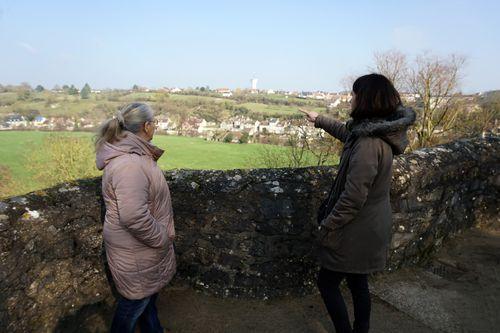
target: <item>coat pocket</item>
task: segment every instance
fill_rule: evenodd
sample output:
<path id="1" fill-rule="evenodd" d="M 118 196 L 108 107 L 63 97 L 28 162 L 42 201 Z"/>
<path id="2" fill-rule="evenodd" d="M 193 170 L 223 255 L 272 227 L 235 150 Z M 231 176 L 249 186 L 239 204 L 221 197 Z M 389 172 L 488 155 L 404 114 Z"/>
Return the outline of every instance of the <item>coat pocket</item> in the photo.
<path id="1" fill-rule="evenodd" d="M 319 239 L 319 244 L 323 247 L 333 250 L 340 248 L 342 237 L 342 229 L 333 229 L 335 230 L 323 228 L 326 230 L 322 230 Z"/>

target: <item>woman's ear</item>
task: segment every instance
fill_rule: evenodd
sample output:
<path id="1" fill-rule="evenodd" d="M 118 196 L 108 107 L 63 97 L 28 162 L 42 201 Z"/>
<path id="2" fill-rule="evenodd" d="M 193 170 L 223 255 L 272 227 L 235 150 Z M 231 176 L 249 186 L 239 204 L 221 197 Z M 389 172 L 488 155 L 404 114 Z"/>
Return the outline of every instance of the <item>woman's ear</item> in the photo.
<path id="1" fill-rule="evenodd" d="M 148 136 L 150 136 L 150 130 L 148 122 L 146 122 L 142 125 L 142 129 L 145 135 L 146 134 Z"/>

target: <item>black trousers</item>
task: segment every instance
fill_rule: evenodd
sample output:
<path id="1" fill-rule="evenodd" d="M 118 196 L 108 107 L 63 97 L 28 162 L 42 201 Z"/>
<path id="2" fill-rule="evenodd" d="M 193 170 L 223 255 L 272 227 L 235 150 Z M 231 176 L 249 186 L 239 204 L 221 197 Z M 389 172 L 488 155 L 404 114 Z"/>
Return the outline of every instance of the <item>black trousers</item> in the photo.
<path id="1" fill-rule="evenodd" d="M 318 287 L 325 305 L 335 327 L 336 333 L 364 333 L 369 331 L 369 327 L 371 307 L 371 302 L 368 284 L 368 278 L 367 274 L 357 274 L 336 272 L 321 268 L 318 277 Z M 353 301 L 355 321 L 352 329 L 346 306 L 342 295 L 339 288 L 340 284 L 345 277 L 349 289 L 350 289 Z"/>

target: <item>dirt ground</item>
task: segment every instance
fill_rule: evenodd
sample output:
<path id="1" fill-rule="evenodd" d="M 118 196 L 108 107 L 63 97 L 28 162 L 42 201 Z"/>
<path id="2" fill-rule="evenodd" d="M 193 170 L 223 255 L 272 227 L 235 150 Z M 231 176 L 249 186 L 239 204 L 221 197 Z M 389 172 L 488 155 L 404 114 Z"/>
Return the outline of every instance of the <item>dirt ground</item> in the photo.
<path id="1" fill-rule="evenodd" d="M 296 298 L 283 298 L 266 301 L 250 300 L 221 299 L 200 294 L 188 289 L 167 290 L 162 294 L 158 303 L 159 307 L 160 317 L 164 326 L 175 332 L 225 332 L 229 333 L 250 332 L 295 332 L 299 333 L 316 332 L 333 332 L 333 326 L 330 322 L 319 295 Z M 407 315 L 400 312 L 384 302 L 376 298 L 373 301 L 372 323 L 372 332 L 399 332 L 416 333 L 434 332 L 432 330 Z M 350 297 L 345 295 L 351 309 Z"/>
<path id="2" fill-rule="evenodd" d="M 402 270 L 394 273 L 376 276 L 371 283 L 372 307 L 371 332 L 403 332 L 407 333 L 446 332 L 497 332 L 500 325 L 499 311 L 500 305 L 500 233 L 496 231 L 484 231 L 472 229 L 448 241 L 428 266 Z M 222 299 L 205 295 L 185 287 L 172 287 L 166 289 L 160 296 L 158 303 L 159 315 L 164 326 L 174 332 L 190 333 L 199 332 L 225 332 L 229 333 L 252 332 L 278 332 L 316 333 L 335 332 L 319 295 L 296 298 L 288 297 L 264 301 L 243 299 Z M 345 290 L 344 294 L 353 318 L 350 294 Z"/>

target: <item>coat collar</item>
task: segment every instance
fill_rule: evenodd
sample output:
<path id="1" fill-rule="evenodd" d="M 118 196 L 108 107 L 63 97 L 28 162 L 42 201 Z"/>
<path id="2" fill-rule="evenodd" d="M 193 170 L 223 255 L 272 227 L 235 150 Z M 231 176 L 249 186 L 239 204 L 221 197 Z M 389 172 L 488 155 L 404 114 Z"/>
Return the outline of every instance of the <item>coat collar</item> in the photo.
<path id="1" fill-rule="evenodd" d="M 349 120 L 346 125 L 353 138 L 372 136 L 379 137 L 388 143 L 392 148 L 395 155 L 402 154 L 408 145 L 409 141 L 407 135 L 407 130 L 416 121 L 416 113 L 412 108 L 400 106 L 392 115 L 386 118 L 378 118 L 364 119 L 360 121 Z"/>
<path id="2" fill-rule="evenodd" d="M 416 114 L 412 108 L 400 106 L 393 115 L 386 118 L 377 118 L 365 119 L 358 121 L 351 120 L 346 123 L 347 127 L 351 132 L 354 135 L 358 137 L 367 136 L 379 136 L 394 132 L 404 131 L 416 121 Z"/>

